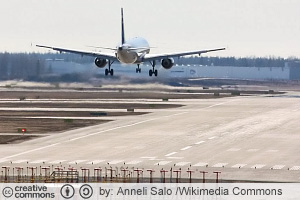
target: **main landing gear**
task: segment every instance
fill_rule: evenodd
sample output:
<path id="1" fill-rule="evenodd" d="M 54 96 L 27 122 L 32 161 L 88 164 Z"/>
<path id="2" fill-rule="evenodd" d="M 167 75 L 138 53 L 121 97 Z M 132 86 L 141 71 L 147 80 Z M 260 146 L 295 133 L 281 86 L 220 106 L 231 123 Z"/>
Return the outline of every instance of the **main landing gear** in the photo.
<path id="1" fill-rule="evenodd" d="M 141 71 L 140 64 L 137 64 L 138 67 L 136 69 L 136 73 L 141 73 Z"/>
<path id="2" fill-rule="evenodd" d="M 114 61 L 111 62 L 109 59 L 108 65 L 108 69 L 105 69 L 105 75 L 106 77 L 109 73 L 112 77 L 114 73 L 114 71 L 115 70 L 111 69 L 111 65 L 112 65 Z"/>
<path id="3" fill-rule="evenodd" d="M 155 65 L 156 65 L 155 61 L 151 62 L 150 60 L 150 64 L 151 64 L 153 69 L 151 70 L 150 68 L 149 72 L 149 76 L 152 76 L 154 74 L 156 77 L 158 75 L 158 71 L 156 70 L 155 69 Z"/>

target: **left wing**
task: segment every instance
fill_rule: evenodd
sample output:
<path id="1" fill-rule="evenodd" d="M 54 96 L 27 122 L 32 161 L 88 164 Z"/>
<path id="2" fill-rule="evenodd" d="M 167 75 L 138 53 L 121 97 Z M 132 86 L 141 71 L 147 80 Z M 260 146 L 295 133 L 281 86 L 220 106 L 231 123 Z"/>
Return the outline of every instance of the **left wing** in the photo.
<path id="1" fill-rule="evenodd" d="M 194 55 L 197 54 L 201 55 L 202 53 L 206 53 L 210 52 L 217 51 L 225 50 L 225 48 L 219 48 L 217 49 L 202 50 L 194 51 L 183 52 L 175 53 L 159 54 L 148 54 L 143 57 L 143 62 L 148 61 L 158 60 L 166 58 L 179 57 L 190 55 Z"/>
<path id="2" fill-rule="evenodd" d="M 118 61 L 114 53 L 107 53 L 93 52 L 83 51 L 68 49 L 61 48 L 55 47 L 46 46 L 42 45 L 36 45 L 37 47 L 46 48 L 61 52 L 64 52 L 78 54 L 84 56 L 84 55 L 87 56 L 100 57 L 98 58 L 107 59 L 113 61 Z"/>

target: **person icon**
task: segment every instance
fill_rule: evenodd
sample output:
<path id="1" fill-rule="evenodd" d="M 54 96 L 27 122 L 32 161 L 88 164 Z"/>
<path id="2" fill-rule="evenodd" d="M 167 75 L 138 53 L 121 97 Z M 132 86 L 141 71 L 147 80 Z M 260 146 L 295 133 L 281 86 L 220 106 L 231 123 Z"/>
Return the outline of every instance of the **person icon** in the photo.
<path id="1" fill-rule="evenodd" d="M 75 190 L 73 186 L 69 184 L 66 184 L 62 186 L 60 190 L 60 192 L 61 196 L 65 199 L 70 199 L 74 196 L 75 192 Z"/>
<path id="2" fill-rule="evenodd" d="M 70 193 L 70 191 L 69 187 L 66 187 L 65 193 L 66 191 L 66 196 L 68 197 Z"/>

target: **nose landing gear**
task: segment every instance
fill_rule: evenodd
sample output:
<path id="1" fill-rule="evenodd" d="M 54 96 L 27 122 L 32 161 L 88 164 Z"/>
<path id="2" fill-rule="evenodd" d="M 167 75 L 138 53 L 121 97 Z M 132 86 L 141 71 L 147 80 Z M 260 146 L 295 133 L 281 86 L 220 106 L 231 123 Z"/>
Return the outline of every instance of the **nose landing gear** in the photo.
<path id="1" fill-rule="evenodd" d="M 141 71 L 140 64 L 137 64 L 138 67 L 136 69 L 136 73 L 141 73 Z"/>

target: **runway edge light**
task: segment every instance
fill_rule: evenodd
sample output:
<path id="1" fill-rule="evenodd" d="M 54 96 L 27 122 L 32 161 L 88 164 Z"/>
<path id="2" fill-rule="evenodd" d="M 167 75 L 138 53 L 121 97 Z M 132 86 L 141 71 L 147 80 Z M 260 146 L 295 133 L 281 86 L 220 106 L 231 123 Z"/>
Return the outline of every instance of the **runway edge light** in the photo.
<path id="1" fill-rule="evenodd" d="M 25 128 L 18 128 L 18 133 L 26 133 L 27 131 L 27 129 Z"/>

